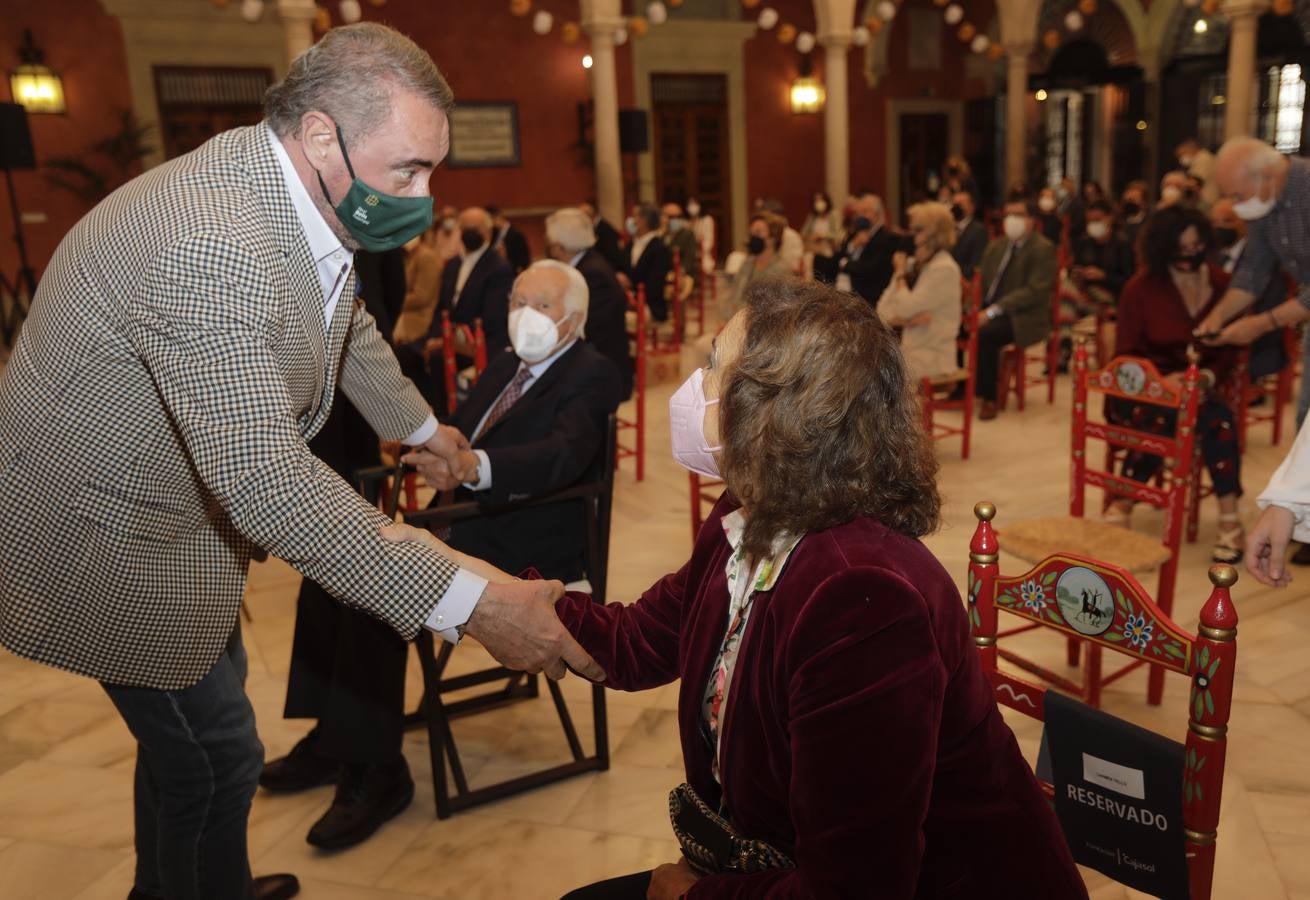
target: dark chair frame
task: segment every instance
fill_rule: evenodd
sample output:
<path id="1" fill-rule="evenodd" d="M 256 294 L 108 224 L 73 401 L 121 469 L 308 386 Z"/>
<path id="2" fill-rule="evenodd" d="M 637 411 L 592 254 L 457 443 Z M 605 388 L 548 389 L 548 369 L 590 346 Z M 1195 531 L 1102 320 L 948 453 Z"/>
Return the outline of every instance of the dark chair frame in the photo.
<path id="1" fill-rule="evenodd" d="M 498 666 L 449 678 L 444 675 L 455 645 L 436 641 L 430 632 L 422 628 L 415 642 L 424 680 L 424 697 L 418 711 L 408 717 L 408 723 L 427 725 L 437 819 L 445 819 L 457 812 L 506 798 L 588 772 L 607 771 L 610 764 L 605 686 L 592 684 L 593 753 L 586 754 L 559 684 L 547 678 L 546 683 L 571 752 L 571 761 L 483 787 L 470 788 L 450 724 L 450 720 L 539 696 L 540 677 Z M 579 501 L 585 512 L 585 566 L 595 602 L 605 603 L 616 449 L 617 417 L 610 415 L 601 454 L 584 481 L 570 487 L 513 503 L 490 505 L 466 502 L 403 514 L 406 524 L 432 529 L 447 527 L 454 523 L 553 503 Z M 380 503 L 384 485 L 389 493 L 383 510 L 395 514 L 401 481 L 395 469 L 383 467 L 358 471 L 355 475 L 367 500 Z M 501 682 L 505 684 L 471 697 L 447 704 L 442 695 Z"/>

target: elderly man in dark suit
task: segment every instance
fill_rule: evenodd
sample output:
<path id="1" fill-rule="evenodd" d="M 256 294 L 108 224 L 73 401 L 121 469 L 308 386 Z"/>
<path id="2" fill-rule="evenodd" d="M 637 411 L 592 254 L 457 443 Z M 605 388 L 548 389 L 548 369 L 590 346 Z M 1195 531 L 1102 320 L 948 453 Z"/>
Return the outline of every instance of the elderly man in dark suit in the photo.
<path id="1" fill-rule="evenodd" d="M 627 302 L 625 293 L 612 268 L 596 249 L 597 238 L 589 218 L 582 209 L 567 207 L 554 212 L 546 220 L 547 251 L 550 257 L 575 267 L 585 278 L 589 294 L 589 307 L 584 338 L 615 365 L 620 378 L 621 396 L 625 400 L 631 393 L 634 371 L 626 327 Z"/>
<path id="2" fill-rule="evenodd" d="M 644 286 L 647 305 L 654 320 L 658 322 L 668 321 L 668 307 L 665 298 L 665 287 L 672 263 L 670 250 L 660 237 L 661 217 L 660 209 L 648 203 L 633 208 L 633 232 L 624 270 L 619 273 L 624 284 L 635 292 L 639 286 Z"/>
<path id="3" fill-rule="evenodd" d="M 834 284 L 838 289 L 856 293 L 875 306 L 890 282 L 893 272 L 893 255 L 902 245 L 901 238 L 888 230 L 885 224 L 885 212 L 881 199 L 872 193 L 865 193 L 858 196 L 854 209 L 856 218 L 837 255 L 833 258 L 836 269 L 832 275 Z"/>
<path id="4" fill-rule="evenodd" d="M 594 250 L 600 254 L 616 273 L 623 270 L 626 260 L 619 231 L 599 213 L 594 200 L 588 200 L 577 207 L 591 220 L 596 239 Z"/>
<path id="5" fill-rule="evenodd" d="M 982 400 L 979 420 L 993 420 L 997 414 L 997 386 L 1000 353 L 1005 345 L 1012 343 L 1021 349 L 1046 340 L 1051 330 L 1051 301 L 1057 273 L 1057 255 L 1055 246 L 1037 231 L 1037 206 L 1030 198 L 1012 195 L 1005 207 L 1004 234 L 991 242 L 984 253 L 981 265 L 984 308 L 979 312 L 978 359 L 975 393 Z"/>
<path id="6" fill-rule="evenodd" d="M 431 223 L 430 175 L 448 151 L 452 92 L 426 52 L 402 35 L 374 22 L 332 29 L 265 95 L 266 122 L 221 133 L 195 151 L 151 170 L 117 190 L 72 228 L 51 260 L 0 385 L 0 642 L 14 654 L 98 680 L 138 742 L 135 776 L 136 873 L 132 898 L 287 898 L 299 889 L 293 876 L 251 881 L 246 826 L 264 755 L 244 686 L 245 662 L 237 620 L 249 562 L 257 550 L 281 557 L 342 601 L 374 615 L 408 640 L 424 627 L 455 643 L 466 631 L 507 666 L 564 675 L 566 664 L 604 675 L 565 632 L 552 606 L 563 586 L 517 584 L 463 554 L 388 542 L 380 531 L 388 522 L 306 447 L 327 418 L 338 383 L 381 437 L 423 448 L 407 456 L 426 468 L 457 453 L 466 439 L 438 425 L 354 293 L 353 251 L 397 248 Z"/>
<path id="7" fill-rule="evenodd" d="M 975 270 L 981 260 L 988 243 L 988 234 L 985 226 L 977 220 L 973 196 L 969 191 L 959 191 L 953 195 L 951 209 L 952 215 L 956 222 L 957 239 L 952 251 L 952 255 L 959 267 L 963 277 L 967 279 L 972 278 Z"/>

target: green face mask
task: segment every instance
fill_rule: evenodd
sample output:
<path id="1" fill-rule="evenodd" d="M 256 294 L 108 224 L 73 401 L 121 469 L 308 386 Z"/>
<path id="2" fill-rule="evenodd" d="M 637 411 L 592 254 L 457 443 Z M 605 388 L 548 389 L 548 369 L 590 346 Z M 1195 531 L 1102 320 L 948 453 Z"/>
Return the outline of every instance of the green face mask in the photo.
<path id="1" fill-rule="evenodd" d="M 356 176 L 348 156 L 339 125 L 336 130 L 344 161 L 353 180 L 351 186 L 342 201 L 333 207 L 338 217 L 363 250 L 378 252 L 394 249 L 426 231 L 433 222 L 433 201 L 431 197 L 401 197 L 374 190 Z M 320 173 L 319 180 L 321 189 L 328 202 L 332 202 Z"/>

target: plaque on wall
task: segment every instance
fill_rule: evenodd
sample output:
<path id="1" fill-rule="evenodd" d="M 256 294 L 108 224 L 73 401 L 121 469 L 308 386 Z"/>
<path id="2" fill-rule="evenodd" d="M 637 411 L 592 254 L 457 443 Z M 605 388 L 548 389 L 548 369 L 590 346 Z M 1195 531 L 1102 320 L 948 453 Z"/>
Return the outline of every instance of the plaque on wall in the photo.
<path id="1" fill-rule="evenodd" d="M 450 150 L 446 165 L 453 167 L 511 167 L 520 165 L 517 107 L 514 102 L 467 102 L 458 104 L 450 114 Z"/>

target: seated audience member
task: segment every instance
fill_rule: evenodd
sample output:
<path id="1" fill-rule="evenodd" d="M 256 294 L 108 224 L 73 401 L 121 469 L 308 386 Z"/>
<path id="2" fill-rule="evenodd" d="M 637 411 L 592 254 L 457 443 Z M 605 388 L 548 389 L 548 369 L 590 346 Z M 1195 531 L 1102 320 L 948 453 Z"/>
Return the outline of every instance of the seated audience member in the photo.
<path id="1" fill-rule="evenodd" d="M 458 255 L 462 247 L 461 236 L 458 223 L 459 210 L 452 206 L 445 206 L 425 237 L 434 251 L 439 262 L 443 266 L 450 259 Z"/>
<path id="2" fill-rule="evenodd" d="M 1161 180 L 1160 187 L 1160 199 L 1156 209 L 1161 209 L 1174 205 L 1193 205 L 1187 201 L 1187 192 L 1193 187 L 1186 173 L 1178 170 L 1174 170 L 1165 173 Z"/>
<path id="3" fill-rule="evenodd" d="M 866 302 L 818 283 L 759 281 L 716 341 L 709 368 L 696 370 L 670 402 L 674 459 L 693 471 L 725 478 L 727 489 L 700 531 L 687 564 L 656 582 L 636 603 L 599 605 L 586 595 L 569 593 L 556 604 L 561 619 L 606 671 L 608 688 L 637 692 L 682 680 L 678 713 L 687 783 L 677 795 L 722 813 L 741 840 L 763 843 L 784 858 L 759 872 L 696 871 L 685 861 L 576 890 L 566 899 L 706 897 L 908 898 L 987 897 L 1064 900 L 1088 896 L 1049 805 L 1000 713 L 970 637 L 966 610 L 951 576 L 918 539 L 937 528 L 940 507 L 932 445 L 924 434 L 895 339 Z M 393 525 L 389 537 L 437 543 L 426 533 Z"/>
<path id="4" fill-rule="evenodd" d="M 618 230 L 599 213 L 593 200 L 578 205 L 580 209 L 588 216 L 592 223 L 596 238 L 595 250 L 608 262 L 615 272 L 621 271 L 626 264 L 626 256 L 622 246 L 623 240 Z"/>
<path id="5" fill-rule="evenodd" d="M 711 273 L 715 270 L 716 236 L 716 227 L 714 217 L 705 210 L 697 198 L 691 197 L 686 204 L 686 210 L 692 232 L 696 239 L 699 256 L 701 271 Z"/>
<path id="6" fill-rule="evenodd" d="M 857 197 L 853 211 L 855 215 L 835 261 L 835 270 L 831 273 L 834 284 L 840 290 L 856 293 L 872 305 L 881 297 L 892 276 L 892 255 L 900 246 L 902 239 L 885 228 L 885 213 L 880 197 L 866 191 Z M 816 266 L 816 278 L 820 274 Z"/>
<path id="7" fill-rule="evenodd" d="M 509 262 L 515 275 L 524 270 L 531 261 L 529 248 L 525 237 L 495 205 L 487 205 L 486 210 L 493 220 L 493 231 L 490 246 Z"/>
<path id="8" fill-rule="evenodd" d="M 1051 302 L 1057 274 L 1056 246 L 1036 231 L 1036 204 L 1020 195 L 1012 195 L 1004 208 L 1004 234 L 988 244 L 981 263 L 984 308 L 979 312 L 978 357 L 975 393 L 981 400 L 979 419 L 988 420 L 996 418 L 999 363 L 1002 349 L 1012 343 L 1022 349 L 1048 339 L 1051 327 Z"/>
<path id="9" fill-rule="evenodd" d="M 908 372 L 913 382 L 957 370 L 956 346 L 960 323 L 961 301 L 961 272 L 950 252 L 956 238 L 955 223 L 949 210 L 940 203 L 921 203 L 909 208 L 908 216 L 916 250 L 912 257 L 901 251 L 893 255 L 894 277 L 877 304 L 878 314 L 887 325 L 902 329 L 901 345 Z"/>
<path id="10" fill-rule="evenodd" d="M 1135 254 L 1137 250 L 1137 241 L 1140 230 L 1147 217 L 1148 212 L 1151 208 L 1148 182 L 1139 180 L 1128 183 L 1121 196 L 1120 209 L 1123 225 L 1123 236 Z"/>
<path id="11" fill-rule="evenodd" d="M 442 226 L 438 224 L 426 234 L 413 239 L 405 245 L 404 275 L 406 288 L 402 307 L 393 329 L 392 340 L 396 343 L 405 343 L 422 339 L 429 331 L 433 314 L 437 303 L 441 275 L 444 264 L 434 246 L 434 241 L 428 236 L 434 231 L 440 231 Z"/>
<path id="12" fill-rule="evenodd" d="M 1175 157 L 1181 170 L 1197 180 L 1199 202 L 1207 209 L 1220 197 L 1216 181 L 1216 157 L 1200 145 L 1195 138 L 1187 138 L 1175 148 Z"/>
<path id="13" fill-rule="evenodd" d="M 646 302 L 652 318 L 659 323 L 668 320 L 668 306 L 665 296 L 665 288 L 672 263 L 669 251 L 659 234 L 661 214 L 658 208 L 649 204 L 643 204 L 635 207 L 627 223 L 631 241 L 624 267 L 619 273 L 625 285 L 636 293 L 639 286 L 645 286 Z"/>
<path id="14" fill-rule="evenodd" d="M 1238 350 L 1229 346 L 1208 346 L 1196 341 L 1192 333 L 1218 301 L 1228 286 L 1229 277 L 1208 262 L 1212 241 L 1212 229 L 1204 214 L 1195 209 L 1176 204 L 1154 212 L 1141 236 L 1144 267 L 1124 286 L 1118 309 L 1116 354 L 1147 358 L 1164 375 L 1179 384 L 1188 365 L 1188 348 L 1195 347 L 1201 354 L 1203 398 L 1198 414 L 1196 432 L 1203 460 L 1209 472 L 1220 509 L 1219 526 L 1212 557 L 1216 562 L 1235 563 L 1241 559 L 1245 539 L 1236 504 L 1242 493 L 1240 481 L 1240 459 L 1234 415 L 1218 393 L 1234 373 Z M 1172 436 L 1176 423 L 1174 416 L 1162 417 L 1160 408 L 1117 401 L 1113 407 L 1113 418 L 1140 429 Z M 1160 470 L 1161 458 L 1134 452 L 1125 460 L 1124 475 L 1138 481 L 1147 482 Z M 1127 525 L 1133 501 L 1116 499 L 1106 513 L 1106 520 Z"/>
<path id="15" fill-rule="evenodd" d="M 964 278 L 972 278 L 975 270 L 980 261 L 988 243 L 987 228 L 976 218 L 974 204 L 972 195 L 965 191 L 955 192 L 952 197 L 951 213 L 956 223 L 956 238 L 952 254 Z"/>
<path id="16" fill-rule="evenodd" d="M 1075 285 L 1091 303 L 1114 304 L 1127 280 L 1132 276 L 1135 266 L 1133 249 L 1114 230 L 1114 211 L 1106 201 L 1097 201 L 1087 206 L 1085 234 L 1074 244 L 1070 276 Z"/>
<path id="17" fill-rule="evenodd" d="M 456 489 L 456 500 L 478 500 L 494 505 L 563 488 L 577 482 L 598 459 L 606 432 L 607 417 L 618 407 L 618 380 L 611 363 L 579 337 L 587 320 L 587 285 L 576 269 L 552 260 L 533 264 L 514 284 L 514 352 L 495 356 L 465 402 L 448 421 L 472 440 L 472 449 L 461 456 L 458 472 L 425 470 L 424 475 L 439 489 Z M 402 750 L 407 644 L 371 617 L 340 604 L 319 590 L 299 603 L 288 686 L 287 718 L 316 718 L 316 725 L 285 757 L 268 763 L 259 782 L 270 791 L 288 793 L 326 784 L 338 785 L 329 810 L 309 831 L 309 843 L 328 850 L 357 845 L 410 804 L 414 787 Z M 449 546 L 515 572 L 534 565 L 545 577 L 571 582 L 582 577 L 585 539 L 577 504 L 563 502 L 455 524 Z"/>
<path id="18" fill-rule="evenodd" d="M 670 251 L 671 266 L 673 251 L 677 251 L 678 266 L 684 276 L 696 273 L 697 243 L 696 238 L 685 217 L 681 206 L 676 203 L 666 203 L 661 210 L 661 236 Z"/>
<path id="19" fill-rule="evenodd" d="M 1038 209 L 1037 222 L 1041 234 L 1058 247 L 1063 241 L 1064 233 L 1064 222 L 1058 211 L 1058 201 L 1054 188 L 1046 187 L 1039 192 L 1037 204 Z"/>
<path id="20" fill-rule="evenodd" d="M 968 193 L 976 209 L 981 203 L 979 188 L 967 160 L 959 156 L 949 156 L 944 167 L 944 183 L 950 189 L 952 196 L 961 193 Z"/>
<path id="21" fill-rule="evenodd" d="M 773 198 L 764 198 L 761 202 L 761 211 L 768 212 L 780 218 L 783 223 L 783 233 L 780 245 L 779 252 L 784 262 L 791 270 L 791 274 L 797 274 L 801 272 L 805 249 L 804 240 L 799 232 L 790 226 L 786 211 L 781 202 Z"/>
<path id="22" fill-rule="evenodd" d="M 596 239 L 590 218 L 580 208 L 563 208 L 550 215 L 545 221 L 548 256 L 574 267 L 583 275 L 588 288 L 589 304 L 585 332 L 580 335 L 613 363 L 620 376 L 620 399 L 626 399 L 631 393 L 634 371 L 626 328 L 627 301 L 625 292 L 609 264 L 594 248 Z"/>
<path id="23" fill-rule="evenodd" d="M 1232 200 L 1223 197 L 1210 206 L 1209 217 L 1214 233 L 1214 248 L 1211 263 L 1230 276 L 1237 270 L 1246 248 L 1247 222 L 1235 213 Z M 1252 379 L 1259 379 L 1282 370 L 1288 362 L 1285 349 L 1282 328 L 1276 328 L 1257 339 L 1250 345 L 1249 370 Z M 1289 294 L 1288 281 L 1281 268 L 1275 265 L 1264 287 L 1257 295 L 1247 314 L 1267 314 L 1285 301 Z"/>
<path id="24" fill-rule="evenodd" d="M 801 234 L 806 251 L 817 257 L 831 258 L 836 251 L 840 237 L 840 223 L 837 211 L 833 208 L 831 200 L 825 192 L 818 192 L 813 197 L 811 209 L 801 229 Z"/>
<path id="25" fill-rule="evenodd" d="M 734 276 L 728 311 L 725 318 L 742 307 L 748 286 L 759 278 L 770 278 L 794 276 L 795 272 L 789 269 L 782 257 L 780 249 L 785 223 L 779 216 L 766 212 L 753 215 L 748 227 L 748 237 L 745 260 Z"/>

